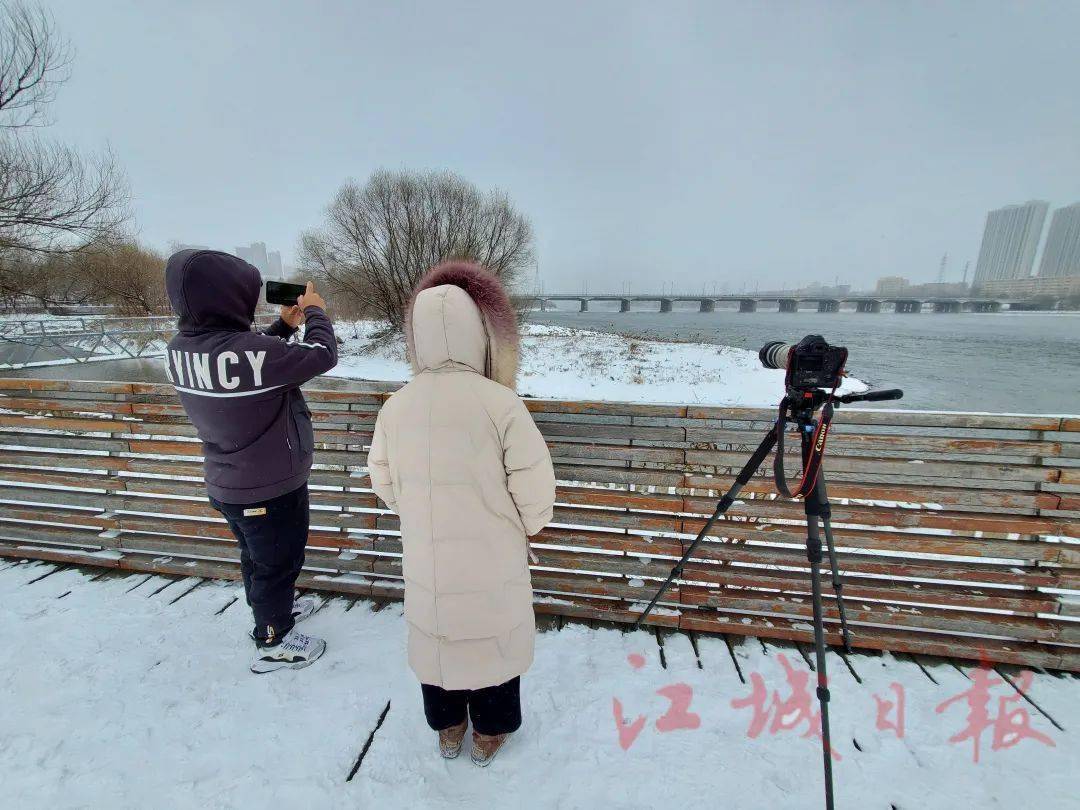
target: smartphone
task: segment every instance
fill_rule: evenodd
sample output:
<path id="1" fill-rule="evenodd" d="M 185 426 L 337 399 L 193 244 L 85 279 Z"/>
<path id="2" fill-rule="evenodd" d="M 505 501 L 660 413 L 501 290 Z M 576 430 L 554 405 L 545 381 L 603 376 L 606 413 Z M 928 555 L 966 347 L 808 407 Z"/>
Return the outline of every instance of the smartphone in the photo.
<path id="1" fill-rule="evenodd" d="M 274 281 L 267 281 L 265 285 L 267 303 L 281 305 L 295 305 L 298 297 L 304 294 L 306 290 L 305 285 Z"/>

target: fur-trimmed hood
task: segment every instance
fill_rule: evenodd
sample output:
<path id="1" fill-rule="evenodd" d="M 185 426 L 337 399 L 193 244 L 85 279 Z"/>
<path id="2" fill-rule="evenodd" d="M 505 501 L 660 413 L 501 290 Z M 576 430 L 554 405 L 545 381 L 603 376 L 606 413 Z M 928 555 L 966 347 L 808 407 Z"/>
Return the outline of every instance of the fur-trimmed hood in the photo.
<path id="1" fill-rule="evenodd" d="M 449 261 L 436 266 L 423 276 L 414 290 L 406 312 L 405 329 L 409 357 L 414 373 L 456 365 L 468 367 L 514 391 L 516 383 L 520 341 L 515 310 L 503 285 L 495 275 L 478 264 L 461 261 Z"/>

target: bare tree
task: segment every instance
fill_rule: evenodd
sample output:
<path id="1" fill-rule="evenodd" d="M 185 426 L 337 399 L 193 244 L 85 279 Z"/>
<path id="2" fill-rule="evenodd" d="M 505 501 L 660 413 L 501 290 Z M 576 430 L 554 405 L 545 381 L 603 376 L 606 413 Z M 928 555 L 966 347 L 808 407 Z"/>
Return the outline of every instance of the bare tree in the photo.
<path id="1" fill-rule="evenodd" d="M 142 316 L 168 313 L 170 308 L 165 287 L 165 258 L 156 252 L 129 241 L 109 244 L 96 244 L 71 256 L 74 273 L 92 286 L 95 300 L 112 305 L 117 315 Z"/>
<path id="2" fill-rule="evenodd" d="M 93 299 L 95 289 L 92 281 L 76 273 L 69 254 L 45 254 L 15 249 L 0 251 L 0 300 L 6 310 L 27 307 L 39 310 L 46 310 L 59 305 L 75 305 L 85 303 Z"/>
<path id="3" fill-rule="evenodd" d="M 528 220 L 515 210 L 508 198 L 499 191 L 484 193 L 460 176 L 447 172 L 379 171 L 362 185 L 352 180 L 345 182 L 327 209 L 325 226 L 302 234 L 298 252 L 301 269 L 323 284 L 341 314 L 372 315 L 386 319 L 397 329 L 401 326 L 405 306 L 413 287 L 426 270 L 445 259 L 468 259 L 484 264 L 512 288 L 532 261 L 534 236 Z"/>
<path id="4" fill-rule="evenodd" d="M 111 153 L 88 157 L 67 146 L 49 143 L 23 134 L 24 128 L 48 123 L 46 113 L 58 87 L 68 78 L 71 55 L 69 43 L 58 35 L 51 17 L 44 10 L 17 2 L 0 2 L 0 249 L 54 253 L 73 251 L 106 238 L 113 238 L 127 218 L 128 186 Z"/>
<path id="5" fill-rule="evenodd" d="M 101 239 L 115 237 L 127 219 L 127 184 L 111 153 L 85 158 L 70 147 L 0 135 L 0 249 L 16 248 L 46 253 L 74 250 Z"/>
<path id="6" fill-rule="evenodd" d="M 164 257 L 131 241 L 97 241 L 76 252 L 52 253 L 13 250 L 0 252 L 0 305 L 12 309 L 22 306 L 45 310 L 56 307 L 93 303 L 111 305 L 118 315 L 142 316 L 167 313 L 169 309 L 164 283 Z"/>

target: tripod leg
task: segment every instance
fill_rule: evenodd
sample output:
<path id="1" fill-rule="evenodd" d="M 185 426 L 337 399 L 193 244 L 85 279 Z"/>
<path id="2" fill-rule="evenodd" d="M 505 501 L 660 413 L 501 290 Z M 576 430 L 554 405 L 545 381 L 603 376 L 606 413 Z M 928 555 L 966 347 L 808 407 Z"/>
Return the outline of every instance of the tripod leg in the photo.
<path id="1" fill-rule="evenodd" d="M 737 476 L 735 481 L 719 502 L 713 514 L 706 522 L 694 540 L 684 553 L 634 624 L 633 629 L 637 631 L 675 579 L 680 576 L 686 563 L 699 544 L 708 533 L 717 519 L 733 504 L 742 488 L 750 479 L 760 466 L 776 444 L 777 434 L 775 427 L 764 438 L 757 449 Z"/>
<path id="2" fill-rule="evenodd" d="M 830 695 L 827 678 L 826 650 L 824 636 L 820 570 L 820 542 L 817 547 L 816 560 L 811 556 L 811 577 L 813 604 L 815 649 L 817 680 L 817 693 L 821 715 L 821 726 L 823 750 L 826 809 L 833 810 L 834 806 L 830 725 L 829 718 L 829 707 Z"/>
<path id="3" fill-rule="evenodd" d="M 829 708 L 830 692 L 828 686 L 821 578 L 822 546 L 818 522 L 820 515 L 819 477 L 818 481 L 807 496 L 804 503 L 807 525 L 807 557 L 810 565 L 817 685 L 816 691 L 820 707 L 826 805 L 826 810 L 833 810 L 834 804 Z M 812 425 L 802 426 L 802 446 L 804 465 L 811 448 Z M 831 534 L 831 528 L 826 520 L 826 532 Z"/>
<path id="4" fill-rule="evenodd" d="M 824 473 L 822 469 L 812 494 L 815 498 L 818 505 L 818 512 L 821 516 L 830 563 L 832 585 L 835 593 L 837 609 L 839 614 L 844 648 L 846 652 L 851 653 L 851 644 L 843 598 L 843 583 L 840 578 L 832 533 L 831 520 L 831 509 L 828 499 Z"/>

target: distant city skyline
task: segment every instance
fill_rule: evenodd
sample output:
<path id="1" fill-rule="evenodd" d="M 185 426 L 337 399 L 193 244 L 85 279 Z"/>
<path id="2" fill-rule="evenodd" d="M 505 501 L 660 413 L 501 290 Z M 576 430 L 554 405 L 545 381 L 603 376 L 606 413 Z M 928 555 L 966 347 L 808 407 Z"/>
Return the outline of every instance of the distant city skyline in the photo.
<path id="1" fill-rule="evenodd" d="M 258 268 L 264 280 L 271 280 L 280 281 L 286 278 L 280 251 L 268 251 L 265 242 L 253 242 L 247 246 L 239 246 L 235 248 L 235 255 Z"/>
<path id="2" fill-rule="evenodd" d="M 1030 200 L 1024 203 L 1008 205 L 988 212 L 972 285 L 993 281 L 1021 279 L 1033 276 L 1035 258 L 1040 257 L 1037 277 L 1056 277 L 1080 275 L 1080 202 L 1054 209 L 1049 229 L 1044 227 L 1050 204 L 1044 200 Z M 964 263 L 962 279 L 949 279 L 948 252 L 941 259 L 936 276 L 924 282 L 908 280 L 921 276 L 917 269 L 902 276 L 871 276 L 854 284 L 844 281 L 844 287 L 882 293 L 882 281 L 890 293 L 912 285 L 932 286 L 936 284 L 953 285 L 967 283 L 968 262 Z M 235 254 L 259 268 L 265 279 L 284 280 L 296 272 L 296 268 L 283 264 L 281 251 L 268 251 L 265 242 L 254 242 L 247 246 L 236 246 Z M 811 276 L 773 286 L 773 290 L 811 289 L 827 284 Z M 746 290 L 746 283 L 726 281 L 704 282 L 703 290 Z M 176 249 L 191 248 L 210 249 L 203 246 L 173 243 Z M 630 282 L 619 282 L 619 291 L 629 291 Z M 698 282 L 691 282 L 685 287 L 692 293 Z M 586 280 L 577 283 L 584 291 L 589 288 Z M 840 277 L 836 276 L 835 284 L 840 285 Z M 1041 238 L 1046 230 L 1045 246 Z M 546 283 L 538 279 L 541 289 Z M 647 283 L 640 289 L 651 289 Z M 565 286 L 566 291 L 576 288 Z"/>

